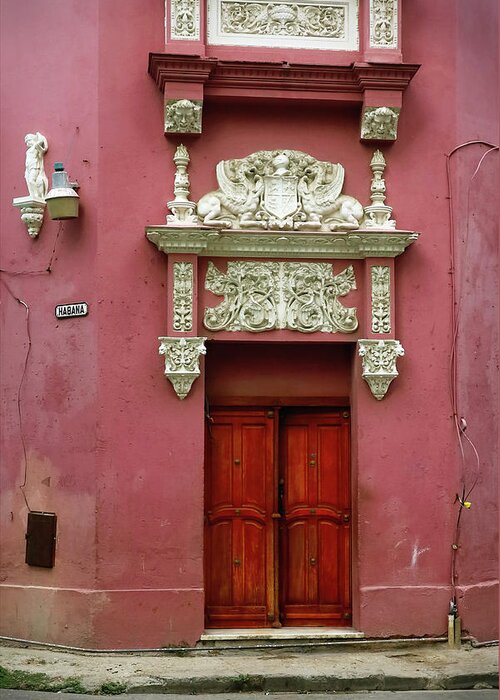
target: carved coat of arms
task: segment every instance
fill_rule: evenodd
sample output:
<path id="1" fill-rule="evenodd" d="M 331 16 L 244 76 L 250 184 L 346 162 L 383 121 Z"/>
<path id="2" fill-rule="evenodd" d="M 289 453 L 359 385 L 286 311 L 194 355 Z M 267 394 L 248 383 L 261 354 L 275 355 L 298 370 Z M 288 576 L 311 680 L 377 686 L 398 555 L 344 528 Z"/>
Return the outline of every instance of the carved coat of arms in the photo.
<path id="1" fill-rule="evenodd" d="M 359 228 L 364 212 L 361 203 L 353 197 L 341 194 L 344 178 L 344 169 L 342 165 L 318 160 L 303 152 L 290 150 L 259 151 L 244 158 L 218 162 L 216 170 L 219 189 L 203 196 L 197 204 L 198 215 L 205 225 L 224 228 L 255 228 L 273 230 L 301 230 L 324 231 L 346 230 Z"/>

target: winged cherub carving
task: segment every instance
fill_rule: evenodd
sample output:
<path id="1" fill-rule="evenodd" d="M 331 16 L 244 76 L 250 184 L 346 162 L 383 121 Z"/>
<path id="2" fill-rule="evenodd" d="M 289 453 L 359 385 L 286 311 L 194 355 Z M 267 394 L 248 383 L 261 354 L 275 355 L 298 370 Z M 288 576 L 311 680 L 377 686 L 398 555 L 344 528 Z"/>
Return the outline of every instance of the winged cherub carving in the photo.
<path id="1" fill-rule="evenodd" d="M 355 229 L 359 228 L 364 212 L 363 207 L 359 201 L 353 197 L 340 194 L 344 180 L 344 167 L 340 164 L 334 164 L 323 161 L 318 161 L 313 165 L 305 169 L 303 177 L 299 180 L 298 189 L 304 211 L 307 215 L 309 220 L 319 222 L 331 231 L 340 230 Z"/>
<path id="2" fill-rule="evenodd" d="M 232 227 L 236 221 L 241 225 L 252 220 L 259 206 L 261 196 L 263 189 L 263 179 L 257 172 L 256 168 L 244 159 L 238 160 L 222 161 L 217 164 L 216 171 L 217 179 L 220 189 L 208 193 L 199 200 L 197 207 L 198 215 L 206 225 L 217 227 Z"/>

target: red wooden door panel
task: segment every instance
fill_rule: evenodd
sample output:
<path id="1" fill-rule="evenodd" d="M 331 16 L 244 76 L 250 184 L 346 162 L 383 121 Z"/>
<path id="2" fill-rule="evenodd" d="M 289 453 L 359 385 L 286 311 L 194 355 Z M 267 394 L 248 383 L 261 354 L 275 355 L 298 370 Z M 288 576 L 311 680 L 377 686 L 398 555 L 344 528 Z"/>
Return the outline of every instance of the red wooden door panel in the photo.
<path id="1" fill-rule="evenodd" d="M 350 541 L 349 434 L 348 420 L 339 412 L 319 413 L 288 414 L 283 421 L 280 447 L 281 473 L 284 484 L 280 544 L 281 618 L 284 625 L 295 626 L 335 626 L 350 625 L 351 606 L 350 599 Z"/>
<path id="2" fill-rule="evenodd" d="M 272 624 L 275 605 L 274 580 L 274 540 L 272 512 L 275 501 L 274 448 L 274 418 L 263 411 L 213 411 L 207 439 L 206 515 L 205 542 L 206 614 L 208 627 L 263 627 Z"/>

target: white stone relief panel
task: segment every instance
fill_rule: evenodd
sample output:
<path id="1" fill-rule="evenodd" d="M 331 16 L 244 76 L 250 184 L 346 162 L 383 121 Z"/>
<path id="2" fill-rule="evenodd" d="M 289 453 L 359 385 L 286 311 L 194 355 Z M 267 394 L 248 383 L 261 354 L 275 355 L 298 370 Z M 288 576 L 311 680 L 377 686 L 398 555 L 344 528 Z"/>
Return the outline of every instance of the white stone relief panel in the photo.
<path id="1" fill-rule="evenodd" d="M 370 48 L 397 48 L 398 44 L 398 0 L 370 0 Z"/>
<path id="2" fill-rule="evenodd" d="M 171 25 L 170 32 L 170 39 L 175 40 L 194 40 L 196 41 L 200 39 L 200 0 L 171 0 L 170 9 L 170 21 Z"/>
<path id="3" fill-rule="evenodd" d="M 208 43 L 222 45 L 236 45 L 341 50 L 356 50 L 358 46 L 358 0 L 316 0 L 312 2 L 289 2 L 278 0 L 271 2 L 260 0 L 249 2 L 245 0 L 208 0 Z"/>
<path id="4" fill-rule="evenodd" d="M 191 331 L 193 324 L 193 264 L 189 262 L 176 262 L 173 266 L 173 330 L 183 332 Z"/>
<path id="5" fill-rule="evenodd" d="M 318 331 L 332 333 L 337 332 L 352 333 L 358 328 L 358 322 L 355 308 L 344 307 L 338 299 L 357 287 L 352 266 L 334 276 L 331 263 L 254 262 L 232 261 L 227 264 L 227 273 L 222 273 L 210 262 L 207 271 L 205 285 L 206 289 L 225 298 L 218 306 L 205 309 L 204 324 L 207 329 L 214 331 L 241 331 L 260 332 L 275 329 L 286 329 L 309 333 Z"/>
<path id="6" fill-rule="evenodd" d="M 375 333 L 388 333 L 391 331 L 390 296 L 390 269 L 386 266 L 371 266 L 371 273 L 372 301 L 372 331 Z"/>

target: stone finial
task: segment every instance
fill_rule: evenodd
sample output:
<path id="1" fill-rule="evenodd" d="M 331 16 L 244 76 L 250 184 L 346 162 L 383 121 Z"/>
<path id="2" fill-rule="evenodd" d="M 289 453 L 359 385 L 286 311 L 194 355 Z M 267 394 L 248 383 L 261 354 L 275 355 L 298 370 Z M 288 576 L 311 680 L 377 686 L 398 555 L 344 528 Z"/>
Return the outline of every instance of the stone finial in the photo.
<path id="1" fill-rule="evenodd" d="M 364 224 L 367 228 L 394 229 L 396 226 L 396 221 L 391 219 L 392 207 L 385 204 L 386 194 L 386 189 L 384 177 L 383 178 L 386 162 L 383 153 L 377 149 L 374 153 L 370 163 L 370 167 L 373 174 L 371 184 L 371 197 L 372 204 L 364 208 L 365 216 Z"/>
<path id="2" fill-rule="evenodd" d="M 176 172 L 174 180 L 174 200 L 167 203 L 168 208 L 171 210 L 172 214 L 167 215 L 167 224 L 178 226 L 198 224 L 199 223 L 195 213 L 196 207 L 194 202 L 189 201 L 190 191 L 190 184 L 187 169 L 190 159 L 189 154 L 185 146 L 181 144 L 176 149 L 173 159 L 176 166 Z"/>

